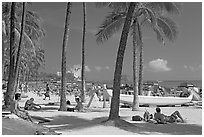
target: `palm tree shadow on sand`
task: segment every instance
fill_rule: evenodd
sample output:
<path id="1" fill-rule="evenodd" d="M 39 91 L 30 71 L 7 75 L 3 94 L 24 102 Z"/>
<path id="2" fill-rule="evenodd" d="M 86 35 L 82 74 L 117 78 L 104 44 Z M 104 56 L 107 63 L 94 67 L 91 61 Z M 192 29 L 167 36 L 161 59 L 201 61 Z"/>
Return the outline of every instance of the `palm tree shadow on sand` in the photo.
<path id="1" fill-rule="evenodd" d="M 54 130 L 62 130 L 66 129 L 71 130 L 75 130 L 87 128 L 92 127 L 96 125 L 100 125 L 101 123 L 102 122 L 106 120 L 107 118 L 108 117 L 104 117 L 96 118 L 92 120 L 91 120 L 80 118 L 76 116 L 58 116 L 54 117 L 48 117 L 46 118 L 54 119 L 50 122 L 42 124 L 48 126 Z"/>
<path id="2" fill-rule="evenodd" d="M 143 123 L 130 123 L 122 119 L 120 119 L 113 125 L 116 127 L 129 132 L 146 135 L 162 134 L 179 135 L 202 135 L 202 126 L 200 126 L 193 124 L 184 124 L 186 123 L 178 124 L 175 123 L 171 124 L 163 124 Z M 108 126 L 105 121 L 109 118 L 107 117 L 99 117 L 91 120 L 80 118 L 76 116 L 58 116 L 54 117 L 49 117 L 53 120 L 50 122 L 42 124 L 45 125 L 51 128 L 52 129 L 60 132 L 60 130 L 76 130 L 88 128 L 99 125 L 106 126 Z"/>

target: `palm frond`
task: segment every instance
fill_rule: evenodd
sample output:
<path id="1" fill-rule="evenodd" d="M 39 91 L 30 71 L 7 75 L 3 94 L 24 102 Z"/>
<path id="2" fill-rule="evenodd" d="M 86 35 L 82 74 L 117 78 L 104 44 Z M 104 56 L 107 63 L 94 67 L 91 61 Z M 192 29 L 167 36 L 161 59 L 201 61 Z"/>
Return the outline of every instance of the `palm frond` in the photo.
<path id="1" fill-rule="evenodd" d="M 33 49 L 35 49 L 35 46 L 33 42 L 29 36 L 24 32 L 23 35 L 24 35 L 24 39 L 27 44 L 25 45 L 31 45 L 29 46 Z M 17 37 L 17 39 L 20 39 L 20 29 L 19 31 L 16 27 L 15 29 L 15 33 Z"/>
<path id="2" fill-rule="evenodd" d="M 114 10 L 120 10 L 118 9 L 124 10 L 125 9 L 126 11 L 129 5 L 129 3 L 125 2 L 97 2 L 95 3 L 96 7 L 100 8 L 103 7 L 108 7 Z"/>
<path id="3" fill-rule="evenodd" d="M 148 8 L 144 7 L 143 9 L 143 13 L 144 17 L 145 18 L 150 20 L 152 25 L 155 26 L 157 22 L 156 18 L 157 16 L 155 13 L 155 12 Z"/>
<path id="4" fill-rule="evenodd" d="M 178 2 L 177 4 L 174 2 L 163 2 L 164 4 L 164 6 L 167 12 L 171 14 L 180 14 L 181 8 L 180 10 L 181 7 Z"/>
<path id="5" fill-rule="evenodd" d="M 179 3 L 169 2 L 148 2 L 144 4 L 146 8 L 147 7 L 151 9 L 153 9 L 151 10 L 156 12 L 154 13 L 158 13 L 156 14 L 161 15 L 165 13 L 172 14 L 180 14 L 181 8 L 180 4 Z"/>
<path id="6" fill-rule="evenodd" d="M 166 39 L 167 38 L 169 41 L 173 42 L 175 41 L 178 35 L 178 29 L 177 24 L 169 17 L 161 16 L 157 18 L 157 25 L 161 28 L 164 33 Z"/>
<path id="7" fill-rule="evenodd" d="M 108 7 L 109 6 L 111 2 L 95 2 L 95 6 L 98 8 Z"/>
<path id="8" fill-rule="evenodd" d="M 97 38 L 96 41 L 102 43 L 105 41 L 107 41 L 110 37 L 114 36 L 112 35 L 114 34 L 120 30 L 121 30 L 121 28 L 124 22 L 126 14 L 124 13 L 118 13 L 112 12 L 112 13 L 108 15 L 102 24 L 100 25 L 99 30 L 96 35 Z"/>

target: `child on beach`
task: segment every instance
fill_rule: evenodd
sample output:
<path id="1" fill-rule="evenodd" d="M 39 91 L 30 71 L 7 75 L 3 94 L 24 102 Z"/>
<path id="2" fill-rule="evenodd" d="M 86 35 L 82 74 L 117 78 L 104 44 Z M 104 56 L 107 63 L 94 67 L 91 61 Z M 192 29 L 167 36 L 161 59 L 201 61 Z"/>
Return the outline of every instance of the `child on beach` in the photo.
<path id="1" fill-rule="evenodd" d="M 30 116 L 27 111 L 24 110 L 20 108 L 19 103 L 18 103 L 21 99 L 21 94 L 20 93 L 16 93 L 15 96 L 15 100 L 11 101 L 10 109 L 11 113 L 12 113 L 25 120 L 31 120 L 29 121 L 33 122 Z"/>
<path id="2" fill-rule="evenodd" d="M 161 123 L 164 124 L 168 122 L 171 123 L 177 122 L 179 116 L 179 118 L 180 118 L 182 123 L 184 123 L 184 121 L 182 117 L 178 111 L 176 111 L 169 116 L 165 115 L 161 113 L 161 110 L 158 106 L 156 109 L 156 113 L 154 115 L 154 120 L 158 121 L 157 122 L 157 123 Z"/>

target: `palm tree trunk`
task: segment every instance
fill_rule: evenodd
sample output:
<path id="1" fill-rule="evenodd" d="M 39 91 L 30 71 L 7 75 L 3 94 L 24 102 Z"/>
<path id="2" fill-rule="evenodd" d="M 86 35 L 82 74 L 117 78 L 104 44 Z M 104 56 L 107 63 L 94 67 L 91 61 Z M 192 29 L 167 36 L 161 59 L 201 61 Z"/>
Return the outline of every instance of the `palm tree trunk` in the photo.
<path id="1" fill-rule="evenodd" d="M 138 83 L 137 78 L 137 54 L 136 54 L 138 47 L 138 25 L 137 27 L 138 22 L 137 17 L 133 22 L 133 85 L 134 95 L 133 102 L 132 111 L 136 111 L 139 110 L 139 101 L 138 92 L 137 81 Z"/>
<path id="2" fill-rule="evenodd" d="M 13 99 L 14 95 L 15 82 L 15 78 L 14 74 L 15 68 L 14 69 L 15 65 L 15 57 L 13 53 L 13 49 L 15 48 L 15 20 L 14 22 L 15 17 L 16 3 L 14 2 L 12 2 L 11 9 L 10 26 L 10 58 L 9 75 L 7 87 L 7 90 L 5 100 L 5 106 L 8 106 Z"/>
<path id="3" fill-rule="evenodd" d="M 26 4 L 27 3 L 23 2 L 23 10 L 22 14 L 21 27 L 20 37 L 18 49 L 16 57 L 15 70 L 14 74 L 15 72 L 15 87 L 16 87 L 17 87 L 18 83 L 18 78 L 20 73 L 19 72 L 19 68 L 21 56 L 21 52 L 22 42 L 24 29 L 25 25 L 24 26 L 25 22 L 25 20 L 26 14 L 25 16 L 26 10 Z M 17 89 L 17 88 L 14 88 L 16 89 Z"/>
<path id="4" fill-rule="evenodd" d="M 129 31 L 132 19 L 132 17 L 136 4 L 133 2 L 131 2 L 129 7 L 125 22 L 123 28 L 122 32 L 119 46 L 118 50 L 116 63 L 114 76 L 113 91 L 113 95 L 111 101 L 111 108 L 108 120 L 117 120 L 119 117 L 119 110 L 120 92 L 120 87 L 121 77 L 123 62 L 124 55 L 127 41 Z"/>
<path id="5" fill-rule="evenodd" d="M 65 82 L 66 70 L 66 48 L 68 43 L 69 33 L 70 22 L 71 8 L 71 4 L 69 1 L 67 4 L 66 16 L 65 23 L 65 28 L 63 40 L 62 53 L 62 62 L 61 69 L 62 73 L 61 84 L 61 88 L 60 103 L 60 109 L 58 110 L 62 111 L 66 111 L 66 101 L 65 88 L 66 80 Z"/>
<path id="6" fill-rule="evenodd" d="M 15 87 L 15 91 L 17 91 L 19 86 L 20 80 L 20 71 L 18 71 L 18 74 Z"/>
<path id="7" fill-rule="evenodd" d="M 87 21 L 86 16 L 86 4 L 87 3 L 83 2 L 83 14 L 84 18 L 83 23 L 83 30 L 82 45 L 82 62 L 81 77 L 81 101 L 84 102 L 85 102 L 85 90 L 84 92 L 85 88 L 84 88 L 85 86 L 85 80 L 84 76 L 85 64 L 85 43 L 86 29 L 86 19 Z"/>
<path id="8" fill-rule="evenodd" d="M 139 95 L 143 95 L 142 87 L 143 83 L 143 47 L 142 36 L 141 29 L 139 23 L 137 24 L 138 28 L 139 41 L 139 45 L 138 45 L 140 49 L 139 50 L 140 54 L 138 55 L 140 56 L 139 59 L 139 76 L 138 85 L 138 89 Z"/>

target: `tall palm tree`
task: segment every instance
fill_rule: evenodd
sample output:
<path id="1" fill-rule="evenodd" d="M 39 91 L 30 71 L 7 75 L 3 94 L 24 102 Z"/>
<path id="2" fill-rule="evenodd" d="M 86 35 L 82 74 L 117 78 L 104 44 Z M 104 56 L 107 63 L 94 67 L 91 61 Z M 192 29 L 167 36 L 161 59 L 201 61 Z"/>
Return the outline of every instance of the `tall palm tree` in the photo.
<path id="1" fill-rule="evenodd" d="M 140 52 L 139 75 L 138 88 L 134 87 L 134 104 L 137 100 L 135 98 L 139 95 L 136 95 L 137 93 L 142 94 L 142 89 L 141 91 L 142 85 L 142 61 L 143 57 L 142 52 L 143 45 L 142 47 L 142 42 L 141 25 L 145 24 L 145 25 L 149 23 L 152 28 L 156 32 L 158 41 L 164 43 L 165 38 L 170 41 L 174 41 L 176 39 L 177 33 L 177 29 L 176 24 L 170 19 L 172 18 L 166 17 L 167 16 L 163 13 L 179 13 L 179 4 L 175 3 L 157 3 L 154 2 L 150 3 L 137 3 L 137 5 L 135 11 L 133 20 L 134 20 L 137 19 L 138 24 L 139 25 L 134 25 L 134 21 L 133 22 L 133 27 L 132 25 L 133 31 L 135 30 L 139 31 L 134 33 L 133 34 L 133 40 L 136 39 L 137 42 L 133 42 L 134 46 L 140 47 Z M 101 24 L 99 32 L 95 35 L 97 35 L 97 41 L 102 42 L 107 40 L 115 33 L 119 31 L 121 27 L 125 20 L 127 10 L 128 9 L 123 6 L 125 8 L 119 8 L 122 10 L 114 10 L 110 15 L 106 17 L 106 20 Z M 135 107 L 139 105 L 133 104 L 133 110 L 138 110 Z M 139 28 L 134 30 L 134 26 L 138 27 Z M 141 22 L 140 24 L 138 18 L 141 18 Z M 135 38 L 134 35 L 138 32 L 138 34 Z M 118 4 L 112 4 L 115 5 L 120 5 Z M 138 92 L 135 90 L 138 89 Z M 136 102 L 138 103 L 140 102 L 138 101 Z M 109 5 L 111 5 L 110 2 Z"/>
<path id="2" fill-rule="evenodd" d="M 116 62 L 114 75 L 113 88 L 113 95 L 111 101 L 111 108 L 108 120 L 112 120 L 114 121 L 118 119 L 119 117 L 119 109 L 120 91 L 120 85 L 122 69 L 124 55 L 127 42 L 128 35 L 130 27 L 131 22 L 133 15 L 136 4 L 133 2 L 131 2 L 129 6 L 125 22 L 123 28 L 119 45 L 117 56 Z"/>
<path id="3" fill-rule="evenodd" d="M 132 24 L 133 28 L 133 87 L 134 95 L 132 109 L 133 111 L 138 110 L 139 110 L 139 102 L 137 83 L 138 84 L 137 78 L 138 80 L 137 73 L 138 75 L 137 70 L 137 55 L 139 54 L 137 54 L 139 46 L 137 45 L 139 45 L 138 42 L 139 44 L 138 37 L 139 37 L 137 31 L 138 33 L 138 20 L 136 17 L 133 22 L 133 26 Z"/>
<path id="4" fill-rule="evenodd" d="M 66 50 L 68 42 L 69 34 L 70 21 L 71 13 L 71 2 L 68 2 L 67 5 L 66 12 L 65 27 L 63 40 L 62 51 L 62 61 L 61 70 L 62 74 L 61 81 L 61 87 L 60 102 L 60 109 L 58 110 L 62 111 L 66 111 L 66 101 L 65 88 L 66 84 L 65 86 L 66 82 L 65 80 L 66 72 Z"/>
<path id="5" fill-rule="evenodd" d="M 11 6 L 13 3 L 8 2 L 4 2 L 2 5 L 2 21 L 4 25 L 3 36 L 4 36 L 2 41 L 4 57 L 2 63 L 3 61 L 3 68 L 6 61 L 7 62 L 9 63 L 10 70 L 13 67 L 14 74 L 11 74 L 11 71 L 9 71 L 9 75 L 13 75 L 12 78 L 16 78 L 15 75 L 17 75 L 17 67 L 20 65 L 16 63 L 21 61 L 19 61 L 25 54 L 24 53 L 27 52 L 32 53 L 35 53 L 35 49 L 41 45 L 40 42 L 41 38 L 46 34 L 40 25 L 40 19 L 37 15 L 37 14 L 31 11 L 27 10 L 22 11 L 22 7 L 25 7 L 25 2 L 23 5 L 21 2 L 15 3 L 15 7 Z M 15 84 L 17 80 L 11 79 L 11 76 L 8 83 L 7 95 L 5 99 L 6 106 L 7 104 L 8 106 L 10 96 L 11 96 L 12 99 L 14 92 L 15 94 L 15 86 L 10 86 L 10 84 L 15 85 Z M 12 10 L 12 8 L 16 8 L 14 14 L 13 12 L 15 19 L 13 22 L 14 29 L 12 30 L 12 26 L 8 24 L 11 23 L 11 15 L 9 14 Z M 12 42 L 9 37 L 11 30 L 14 31 L 14 33 L 15 41 Z M 17 45 L 18 41 L 20 45 L 19 49 Z M 23 19 L 25 23 L 22 23 L 22 17 L 24 18 Z M 7 54 L 8 51 L 13 54 Z M 13 43 L 12 49 L 11 47 L 11 43 Z M 14 84 L 10 81 L 14 80 Z M 23 53 L 23 54 L 19 56 L 20 53 Z M 24 38 L 20 37 L 24 35 Z M 10 61 L 6 60 L 10 58 Z M 12 95 L 8 95 L 8 94 L 12 94 Z M 13 64 L 11 67 L 10 66 L 12 64 Z"/>
<path id="6" fill-rule="evenodd" d="M 7 89 L 5 101 L 5 105 L 8 106 L 13 99 L 14 95 L 15 78 L 14 70 L 15 59 L 13 52 L 13 50 L 15 46 L 15 23 L 14 18 L 15 20 L 16 3 L 14 2 L 13 1 L 11 5 L 10 26 L 10 59 L 9 74 L 9 78 L 7 86 Z"/>
<path id="7" fill-rule="evenodd" d="M 86 12 L 86 4 L 87 3 L 83 2 L 83 30 L 82 34 L 83 32 L 82 41 L 82 62 L 81 77 L 81 99 L 83 103 L 85 100 L 85 90 L 84 92 L 85 88 L 85 79 L 84 75 L 85 65 L 85 44 L 86 30 L 86 19 L 87 21 Z"/>
<path id="8" fill-rule="evenodd" d="M 23 2 L 22 15 L 21 25 L 20 38 L 18 47 L 17 52 L 15 66 L 15 71 L 14 69 L 15 77 L 15 82 L 16 80 L 15 85 L 15 92 L 17 89 L 18 83 L 20 75 L 20 69 L 19 71 L 20 67 L 20 64 L 19 66 L 21 59 L 20 61 L 21 57 L 21 50 L 22 44 L 23 34 L 25 26 L 25 18 L 26 8 L 26 4 L 27 3 Z"/>
<path id="9" fill-rule="evenodd" d="M 15 85 L 16 83 L 15 87 L 17 87 L 18 83 L 18 77 L 20 73 L 19 72 L 19 66 L 21 59 L 20 61 L 21 55 L 22 40 L 24 35 L 23 34 L 25 26 L 25 18 L 26 8 L 26 4 L 27 3 L 23 2 L 23 9 L 21 10 L 23 10 L 22 14 L 21 29 L 20 34 L 20 38 L 17 52 L 15 66 L 15 71 L 14 69 L 15 77 L 15 82 L 16 80 Z"/>

